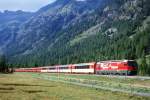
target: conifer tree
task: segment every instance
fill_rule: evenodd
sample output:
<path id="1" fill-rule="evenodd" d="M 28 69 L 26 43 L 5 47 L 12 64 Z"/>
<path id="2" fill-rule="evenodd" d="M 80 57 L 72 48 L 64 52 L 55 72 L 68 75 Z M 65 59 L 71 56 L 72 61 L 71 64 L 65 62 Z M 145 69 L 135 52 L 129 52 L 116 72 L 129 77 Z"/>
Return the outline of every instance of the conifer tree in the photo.
<path id="1" fill-rule="evenodd" d="M 7 69 L 6 66 L 7 68 L 6 63 L 6 59 L 5 55 L 1 54 L 3 55 L 0 55 L 0 72 L 6 72 L 7 70 Z"/>
<path id="2" fill-rule="evenodd" d="M 142 75 L 147 75 L 148 71 L 148 66 L 146 60 L 146 58 L 144 56 L 141 61 L 141 63 L 139 67 L 139 74 Z"/>

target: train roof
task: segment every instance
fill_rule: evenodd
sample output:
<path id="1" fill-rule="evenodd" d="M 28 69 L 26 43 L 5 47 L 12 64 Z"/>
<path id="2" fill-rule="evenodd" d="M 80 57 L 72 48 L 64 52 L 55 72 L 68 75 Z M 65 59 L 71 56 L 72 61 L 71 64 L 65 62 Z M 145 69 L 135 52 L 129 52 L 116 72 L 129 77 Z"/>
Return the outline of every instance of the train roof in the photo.
<path id="1" fill-rule="evenodd" d="M 60 67 L 67 67 L 71 65 L 56 65 L 52 66 L 45 66 L 40 68 L 56 68 L 57 66 Z"/>
<path id="2" fill-rule="evenodd" d="M 94 62 L 92 63 L 85 63 L 75 64 L 72 65 L 76 66 L 81 66 L 94 65 L 96 63 Z"/>
<path id="3" fill-rule="evenodd" d="M 106 61 L 100 61 L 96 63 L 100 63 L 111 62 L 125 62 L 132 61 L 136 61 L 134 60 L 110 60 Z"/>
<path id="4" fill-rule="evenodd" d="M 69 65 L 57 65 L 60 67 L 67 67 L 71 65 Z"/>
<path id="5" fill-rule="evenodd" d="M 44 66 L 42 67 L 37 67 L 40 68 L 50 68 L 55 66 Z"/>

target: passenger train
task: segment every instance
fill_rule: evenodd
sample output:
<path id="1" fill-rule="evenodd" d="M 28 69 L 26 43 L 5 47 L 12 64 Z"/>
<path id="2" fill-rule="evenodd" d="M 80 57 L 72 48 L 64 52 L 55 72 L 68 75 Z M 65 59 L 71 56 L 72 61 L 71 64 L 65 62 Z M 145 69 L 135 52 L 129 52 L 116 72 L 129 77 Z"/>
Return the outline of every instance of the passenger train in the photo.
<path id="1" fill-rule="evenodd" d="M 62 73 L 79 74 L 98 74 L 107 75 L 111 74 L 116 75 L 135 75 L 137 74 L 138 66 L 136 62 L 137 61 L 131 60 L 109 60 L 111 61 L 106 61 L 94 62 L 88 63 L 74 64 L 62 65 L 48 66 L 33 68 L 21 68 L 15 69 L 15 72 L 33 72 L 50 73 Z"/>

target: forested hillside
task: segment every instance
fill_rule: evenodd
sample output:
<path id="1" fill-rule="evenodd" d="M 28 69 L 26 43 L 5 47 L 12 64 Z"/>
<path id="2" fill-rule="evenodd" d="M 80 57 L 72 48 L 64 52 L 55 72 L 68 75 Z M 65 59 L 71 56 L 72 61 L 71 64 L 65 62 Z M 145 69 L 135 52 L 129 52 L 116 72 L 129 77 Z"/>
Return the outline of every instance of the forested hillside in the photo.
<path id="1" fill-rule="evenodd" d="M 35 12 L 34 16 L 28 18 L 25 22 L 21 23 L 17 29 L 12 29 L 15 35 L 13 39 L 6 46 L 2 48 L 3 45 L 0 45 L 2 51 L 7 55 L 9 63 L 12 63 L 16 66 L 26 67 L 37 66 L 74 63 L 87 62 L 97 61 L 104 60 L 127 59 L 134 59 L 140 62 L 141 69 L 139 73 L 143 74 L 143 72 L 147 74 L 150 73 L 150 64 L 148 60 L 148 56 L 150 53 L 150 5 L 150 0 L 86 0 L 82 1 L 78 0 L 57 0 L 57 1 L 42 8 L 39 11 Z M 0 31 L 0 36 L 3 40 L 3 36 L 1 34 L 9 34 L 8 29 L 5 31 Z M 4 38 L 8 40 L 11 38 Z"/>

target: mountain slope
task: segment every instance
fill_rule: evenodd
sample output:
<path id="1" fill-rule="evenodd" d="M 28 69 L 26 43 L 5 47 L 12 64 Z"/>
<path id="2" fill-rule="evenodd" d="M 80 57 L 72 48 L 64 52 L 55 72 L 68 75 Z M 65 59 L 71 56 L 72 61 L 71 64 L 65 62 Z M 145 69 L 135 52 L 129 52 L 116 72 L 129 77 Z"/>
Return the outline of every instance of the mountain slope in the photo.
<path id="1" fill-rule="evenodd" d="M 32 51 L 38 47 L 32 47 L 32 45 L 35 46 L 37 42 L 41 44 L 43 47 L 43 44 L 41 43 L 44 43 L 46 47 L 46 45 L 44 42 L 49 42 L 51 44 L 47 44 L 47 46 L 49 46 L 53 44 L 59 34 L 63 35 L 68 29 L 69 25 L 76 23 L 78 21 L 82 21 L 81 18 L 87 15 L 91 9 L 94 10 L 89 6 L 88 8 L 89 2 L 82 4 L 82 2 L 77 2 L 73 0 L 64 0 L 64 3 L 62 0 L 61 2 L 58 0 L 57 2 L 52 5 L 57 4 L 55 7 L 46 7 L 50 9 L 48 9 L 43 12 L 40 9 L 37 16 L 32 18 L 26 22 L 24 26 L 19 30 L 19 33 L 15 42 L 17 42 L 13 44 L 26 47 L 22 50 L 23 48 L 21 47 L 19 52 L 25 53 L 26 55 L 26 48 L 31 49 L 30 51 Z M 100 1 L 97 0 L 97 3 L 98 1 L 100 6 Z M 88 7 L 86 9 L 85 6 L 87 6 Z M 13 46 L 17 48 L 19 47 L 15 46 Z M 45 41 L 43 42 L 39 42 L 41 41 Z M 12 45 L 10 45 L 10 49 Z M 94 7 L 95 9 L 97 8 L 95 7 Z M 58 8 L 56 7 L 59 6 Z M 23 42 L 18 42 L 21 41 Z M 62 4 L 63 2 L 63 6 Z M 84 21 L 86 21 L 85 19 Z M 96 2 L 95 3 L 96 5 Z M 85 9 L 87 10 L 84 10 Z M 72 26 L 73 28 L 73 25 Z M 33 37 L 35 38 L 32 38 Z M 26 42 L 27 41 L 29 42 Z"/>
<path id="2" fill-rule="evenodd" d="M 7 47 L 7 45 L 11 43 L 15 39 L 16 35 L 16 33 L 19 29 L 19 26 L 25 22 L 27 20 L 35 14 L 28 12 L 24 12 L 20 10 L 18 11 L 9 11 L 5 10 L 7 11 L 2 12 L 4 13 L 0 12 L 0 50 Z"/>
<path id="3" fill-rule="evenodd" d="M 57 0 L 57 1 L 44 7 L 37 11 L 33 17 L 31 17 L 20 25 L 19 24 L 15 26 L 21 25 L 16 29 L 12 29 L 15 33 L 13 41 L 7 43 L 7 47 L 3 47 L 4 52 L 6 53 L 9 58 L 9 62 L 11 63 L 34 66 L 34 64 L 42 65 L 55 64 L 62 63 L 60 64 L 83 62 L 100 60 L 117 59 L 134 59 L 150 53 L 149 50 L 150 37 L 149 34 L 150 30 L 148 29 L 149 25 L 149 17 L 150 13 L 149 0 L 95 0 L 87 0 L 83 1 L 71 0 Z M 9 27 L 6 31 L 2 31 L 3 34 L 10 36 L 7 31 L 10 29 Z M 7 36 L 4 40 L 11 40 Z"/>

